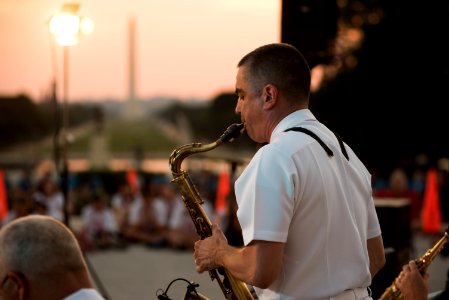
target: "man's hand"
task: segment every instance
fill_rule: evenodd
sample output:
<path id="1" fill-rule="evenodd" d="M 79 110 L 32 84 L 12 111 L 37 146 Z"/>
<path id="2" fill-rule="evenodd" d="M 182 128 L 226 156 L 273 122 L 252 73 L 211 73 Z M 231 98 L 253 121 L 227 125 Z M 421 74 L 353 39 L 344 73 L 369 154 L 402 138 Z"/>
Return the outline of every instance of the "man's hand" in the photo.
<path id="1" fill-rule="evenodd" d="M 410 261 L 409 264 L 403 266 L 403 268 L 401 272 L 396 280 L 396 285 L 400 290 L 405 300 L 427 300 L 428 288 L 428 280 L 429 274 L 427 273 L 422 277 L 414 261 Z"/>
<path id="2" fill-rule="evenodd" d="M 194 247 L 194 255 L 196 267 L 196 271 L 200 273 L 213 269 L 215 269 L 222 266 L 222 261 L 219 253 L 224 253 L 224 252 L 228 246 L 228 242 L 224 234 L 217 224 L 212 224 L 212 236 L 205 239 L 196 241 Z"/>

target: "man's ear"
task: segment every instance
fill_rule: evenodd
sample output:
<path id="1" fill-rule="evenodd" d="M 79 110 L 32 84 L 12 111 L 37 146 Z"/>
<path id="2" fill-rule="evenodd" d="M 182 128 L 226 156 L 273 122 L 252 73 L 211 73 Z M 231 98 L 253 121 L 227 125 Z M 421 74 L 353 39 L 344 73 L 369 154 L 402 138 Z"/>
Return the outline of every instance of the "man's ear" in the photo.
<path id="1" fill-rule="evenodd" d="M 269 109 L 271 109 L 277 102 L 278 91 L 276 87 L 275 86 L 271 84 L 268 84 L 264 87 L 263 91 L 264 103 L 264 108 Z"/>
<path id="2" fill-rule="evenodd" d="M 26 299 L 26 298 L 28 291 L 28 284 L 26 279 L 24 275 L 18 272 L 15 272 L 11 271 L 7 273 L 7 277 L 3 286 L 4 291 L 8 292 L 9 294 L 14 295 L 13 299 Z"/>

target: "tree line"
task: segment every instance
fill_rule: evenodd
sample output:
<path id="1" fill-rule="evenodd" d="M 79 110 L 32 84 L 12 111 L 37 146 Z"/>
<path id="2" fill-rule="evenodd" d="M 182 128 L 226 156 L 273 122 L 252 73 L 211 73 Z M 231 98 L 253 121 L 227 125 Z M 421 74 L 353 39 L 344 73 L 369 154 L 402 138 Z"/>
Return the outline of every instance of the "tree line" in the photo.
<path id="1" fill-rule="evenodd" d="M 30 97 L 24 94 L 20 94 L 13 96 L 0 96 L 0 110 L 1 114 L 0 121 L 0 149 L 4 150 L 12 146 L 25 142 L 33 142 L 38 141 L 45 137 L 53 134 L 61 129 L 62 120 L 61 113 L 62 106 L 51 101 L 46 101 L 39 103 L 34 102 Z M 76 104 L 69 105 L 70 126 L 75 127 L 79 125 L 93 120 L 98 110 L 96 106 L 88 106 Z"/>

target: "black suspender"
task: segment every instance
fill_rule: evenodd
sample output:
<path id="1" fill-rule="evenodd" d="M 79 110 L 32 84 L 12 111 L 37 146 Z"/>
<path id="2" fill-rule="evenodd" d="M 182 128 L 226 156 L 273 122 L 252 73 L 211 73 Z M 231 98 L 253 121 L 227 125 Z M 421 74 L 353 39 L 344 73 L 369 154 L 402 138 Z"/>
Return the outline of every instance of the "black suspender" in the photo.
<path id="1" fill-rule="evenodd" d="M 341 138 L 340 137 L 340 136 L 335 133 L 334 134 L 336 137 L 339 143 L 341 150 L 343 154 L 349 162 L 349 157 L 347 153 L 346 149 Z"/>
<path id="2" fill-rule="evenodd" d="M 305 128 L 301 127 L 294 127 L 287 129 L 283 132 L 293 131 L 305 133 L 315 139 L 322 147 L 328 155 L 330 158 L 334 155 L 331 149 L 313 132 Z M 342 140 L 338 135 L 334 133 L 339 143 L 342 152 L 348 161 L 349 157 L 346 150 Z"/>

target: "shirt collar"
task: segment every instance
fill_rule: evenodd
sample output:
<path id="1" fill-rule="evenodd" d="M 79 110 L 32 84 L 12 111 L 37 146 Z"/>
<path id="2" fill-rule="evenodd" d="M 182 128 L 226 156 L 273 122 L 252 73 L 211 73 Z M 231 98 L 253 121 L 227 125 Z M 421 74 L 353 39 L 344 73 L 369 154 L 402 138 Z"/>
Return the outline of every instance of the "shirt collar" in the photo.
<path id="1" fill-rule="evenodd" d="M 270 142 L 272 141 L 275 136 L 281 133 L 287 129 L 292 127 L 299 126 L 302 122 L 307 121 L 316 121 L 316 119 L 312 112 L 308 109 L 301 109 L 291 113 L 282 119 L 276 126 L 273 131 L 271 135 Z"/>

